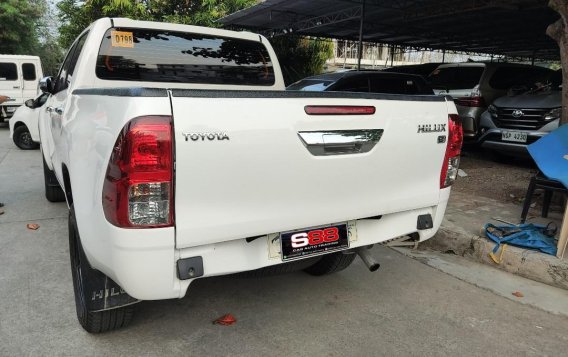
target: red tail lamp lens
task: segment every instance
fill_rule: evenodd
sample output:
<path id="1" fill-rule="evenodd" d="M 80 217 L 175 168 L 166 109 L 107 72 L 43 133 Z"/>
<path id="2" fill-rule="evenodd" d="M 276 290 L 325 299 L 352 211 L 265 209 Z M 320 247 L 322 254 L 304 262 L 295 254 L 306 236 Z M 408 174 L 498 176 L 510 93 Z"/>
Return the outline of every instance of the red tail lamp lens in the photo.
<path id="1" fill-rule="evenodd" d="M 173 226 L 173 149 L 171 116 L 146 116 L 133 119 L 124 127 L 116 141 L 108 166 L 103 189 L 103 208 L 108 221 L 119 227 L 144 228 Z"/>
<path id="2" fill-rule="evenodd" d="M 463 132 L 461 120 L 457 114 L 450 114 L 448 120 L 448 138 L 444 160 L 440 176 L 440 188 L 445 188 L 451 186 L 457 177 L 458 174 L 461 149 L 463 142 Z"/>

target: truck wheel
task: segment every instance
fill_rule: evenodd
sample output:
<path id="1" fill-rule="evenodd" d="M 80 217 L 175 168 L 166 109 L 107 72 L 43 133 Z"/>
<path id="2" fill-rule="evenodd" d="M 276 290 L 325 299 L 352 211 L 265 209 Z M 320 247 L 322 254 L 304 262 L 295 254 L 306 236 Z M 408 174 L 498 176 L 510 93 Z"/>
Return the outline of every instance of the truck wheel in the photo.
<path id="1" fill-rule="evenodd" d="M 90 298 L 87 288 L 93 280 L 102 278 L 100 277 L 105 275 L 90 266 L 83 250 L 77 228 L 73 205 L 70 207 L 68 223 L 69 229 L 69 246 L 76 310 L 78 319 L 82 327 L 89 333 L 99 333 L 113 330 L 127 326 L 130 322 L 133 315 L 134 309 L 133 305 L 124 306 L 102 311 L 89 311 L 86 301 Z"/>
<path id="2" fill-rule="evenodd" d="M 45 195 L 46 199 L 51 202 L 65 202 L 65 195 L 57 180 L 53 171 L 48 168 L 42 153 L 43 165 L 44 177 Z"/>
<path id="3" fill-rule="evenodd" d="M 357 254 L 345 254 L 341 252 L 338 252 L 325 255 L 317 262 L 304 270 L 307 273 L 311 275 L 318 276 L 326 275 L 341 271 L 347 268 L 354 260 Z"/>
<path id="4" fill-rule="evenodd" d="M 28 129 L 25 125 L 21 125 L 14 129 L 13 136 L 13 141 L 17 147 L 23 150 L 31 150 L 39 148 L 38 144 L 33 141 L 30 133 Z"/>

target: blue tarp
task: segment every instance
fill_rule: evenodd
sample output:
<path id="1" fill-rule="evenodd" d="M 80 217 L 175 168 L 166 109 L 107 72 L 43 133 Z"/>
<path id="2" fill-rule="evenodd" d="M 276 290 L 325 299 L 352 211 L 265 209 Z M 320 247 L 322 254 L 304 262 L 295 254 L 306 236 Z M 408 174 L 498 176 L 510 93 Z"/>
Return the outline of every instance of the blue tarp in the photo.
<path id="1" fill-rule="evenodd" d="M 556 256 L 557 250 L 557 241 L 549 235 L 544 234 L 547 230 L 547 226 L 536 224 L 527 224 L 496 226 L 492 224 L 485 224 L 485 230 L 486 236 L 497 243 L 492 252 L 496 254 L 502 244 L 508 244 L 524 248 L 538 250 L 545 253 Z"/>
<path id="2" fill-rule="evenodd" d="M 560 127 L 527 147 L 530 154 L 543 174 L 550 179 L 556 180 L 560 182 L 566 187 L 568 187 L 568 124 Z"/>

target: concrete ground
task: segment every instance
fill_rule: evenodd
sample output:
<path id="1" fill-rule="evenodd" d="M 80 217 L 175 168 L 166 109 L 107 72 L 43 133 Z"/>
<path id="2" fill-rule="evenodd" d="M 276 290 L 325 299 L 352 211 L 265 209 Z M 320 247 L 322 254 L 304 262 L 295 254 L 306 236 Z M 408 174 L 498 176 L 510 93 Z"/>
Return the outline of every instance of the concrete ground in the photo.
<path id="1" fill-rule="evenodd" d="M 519 223 L 522 207 L 517 204 L 498 201 L 490 198 L 464 193 L 454 189 L 440 229 L 434 238 L 420 244 L 420 248 L 424 248 L 458 255 L 540 282 L 568 290 L 568 253 L 563 259 L 533 250 L 525 249 L 508 245 L 502 257 L 502 262 L 498 265 L 488 256 L 494 248 L 496 244 L 487 238 L 482 230 L 486 223 L 503 224 L 493 219 L 498 218 L 513 223 Z M 534 208 L 529 211 L 528 222 L 532 223 L 547 224 L 552 221 L 560 228 L 562 216 L 559 211 L 551 211 L 548 218 L 540 218 L 540 209 Z"/>
<path id="2" fill-rule="evenodd" d="M 470 356 L 565 355 L 568 344 L 568 317 L 545 312 L 536 300 L 536 307 L 520 303 L 462 277 L 457 278 L 385 247 L 376 247 L 372 252 L 382 265 L 378 272 L 370 274 L 359 260 L 343 272 L 331 276 L 316 278 L 300 273 L 257 279 L 231 276 L 205 279 L 195 282 L 185 298 L 179 300 L 144 302 L 137 305 L 137 312 L 130 327 L 113 333 L 94 335 L 85 333 L 76 320 L 69 264 L 65 204 L 51 204 L 44 200 L 40 153 L 19 151 L 9 140 L 7 126 L 0 124 L 0 201 L 5 203 L 5 214 L 0 216 L 0 356 L 37 355 L 207 355 L 342 356 L 407 355 L 428 356 L 451 355 Z M 506 286 L 511 290 L 524 289 L 524 282 L 511 282 L 508 274 L 502 275 L 480 270 L 474 265 L 469 276 L 474 280 L 477 275 L 495 276 L 495 284 Z M 213 319 L 232 312 L 239 322 L 228 327 L 211 324 Z M 27 223 L 37 223 L 41 227 L 36 231 L 26 229 Z M 546 296 L 552 287 L 543 285 L 541 293 Z M 462 261 L 458 260 L 447 263 L 459 267 Z M 557 307 L 547 310 L 559 312 Z"/>

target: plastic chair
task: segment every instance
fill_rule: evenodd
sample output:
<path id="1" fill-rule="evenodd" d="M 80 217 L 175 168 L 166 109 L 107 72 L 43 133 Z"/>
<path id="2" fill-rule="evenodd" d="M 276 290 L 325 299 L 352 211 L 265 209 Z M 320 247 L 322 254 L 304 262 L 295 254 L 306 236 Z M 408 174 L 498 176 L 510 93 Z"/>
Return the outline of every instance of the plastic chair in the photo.
<path id="1" fill-rule="evenodd" d="M 544 190 L 544 194 L 543 205 L 541 215 L 543 218 L 547 218 L 552 196 L 554 192 L 561 192 L 566 195 L 568 193 L 568 189 L 561 183 L 559 181 L 548 179 L 539 171 L 536 175 L 532 177 L 527 191 L 523 206 L 521 217 L 521 224 L 525 223 L 531 203 L 532 197 L 535 190 L 539 188 Z"/>

